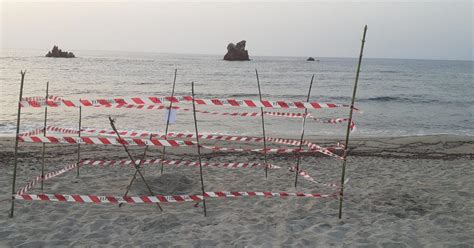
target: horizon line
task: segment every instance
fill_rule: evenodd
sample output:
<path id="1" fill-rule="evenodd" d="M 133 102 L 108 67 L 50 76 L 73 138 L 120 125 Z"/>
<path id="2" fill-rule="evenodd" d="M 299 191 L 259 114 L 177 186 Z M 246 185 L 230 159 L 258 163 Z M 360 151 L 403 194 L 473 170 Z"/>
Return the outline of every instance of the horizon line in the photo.
<path id="1" fill-rule="evenodd" d="M 169 52 L 147 51 L 141 51 L 119 50 L 108 50 L 86 49 L 76 49 L 76 51 L 101 52 L 110 52 L 133 53 L 141 53 L 145 54 L 149 53 L 156 54 L 186 55 L 196 55 L 219 56 L 224 56 L 223 54 L 203 53 L 195 53 L 173 52 Z M 417 60 L 440 61 L 449 61 L 470 62 L 474 62 L 474 58 L 468 59 L 452 59 L 430 58 L 412 58 L 390 57 L 369 57 L 365 56 L 362 58 L 371 59 L 382 59 L 405 60 Z M 359 57 L 337 56 L 322 56 L 318 57 L 314 56 L 294 55 L 252 55 L 250 56 L 263 57 L 297 57 L 306 58 L 310 57 L 319 58 L 339 58 L 356 59 Z M 39 51 L 43 49 L 37 48 L 10 48 L 0 47 L 0 52 L 11 50 L 37 50 Z M 70 49 L 66 51 L 76 53 Z"/>

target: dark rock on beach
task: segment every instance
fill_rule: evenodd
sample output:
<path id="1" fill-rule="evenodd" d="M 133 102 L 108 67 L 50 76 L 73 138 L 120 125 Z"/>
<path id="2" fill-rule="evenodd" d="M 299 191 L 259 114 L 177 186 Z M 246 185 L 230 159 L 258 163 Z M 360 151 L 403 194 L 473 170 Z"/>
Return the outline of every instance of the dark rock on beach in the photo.
<path id="1" fill-rule="evenodd" d="M 245 49 L 246 42 L 247 41 L 243 40 L 237 43 L 238 44 L 229 43 L 227 47 L 227 53 L 224 57 L 224 60 L 233 61 L 248 61 L 249 59 L 248 51 L 246 50 Z"/>
<path id="2" fill-rule="evenodd" d="M 63 58 L 75 58 L 75 56 L 72 52 L 62 51 L 62 50 L 57 47 L 59 46 L 53 46 L 53 49 L 50 51 L 45 55 L 46 57 Z"/>

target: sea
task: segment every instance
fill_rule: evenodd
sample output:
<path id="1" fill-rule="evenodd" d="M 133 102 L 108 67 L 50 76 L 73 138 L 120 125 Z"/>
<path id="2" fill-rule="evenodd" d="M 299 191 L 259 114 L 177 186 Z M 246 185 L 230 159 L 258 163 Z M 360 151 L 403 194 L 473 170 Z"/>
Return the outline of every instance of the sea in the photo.
<path id="1" fill-rule="evenodd" d="M 194 82 L 196 98 L 259 99 L 256 71 L 257 69 L 263 100 L 306 101 L 312 75 L 314 80 L 309 100 L 325 103 L 350 104 L 356 75 L 358 58 L 336 58 L 316 57 L 319 61 L 309 62 L 303 57 L 251 56 L 251 61 L 237 62 L 224 61 L 220 55 L 176 54 L 106 51 L 75 51 L 76 59 L 44 58 L 45 50 L 2 50 L 0 56 L 0 136 L 14 136 L 17 118 L 17 106 L 20 88 L 20 70 L 26 70 L 23 96 L 46 96 L 46 82 L 49 82 L 49 94 L 67 99 L 85 99 L 160 96 L 170 96 L 175 69 L 177 71 L 175 96 L 191 95 L 191 83 Z M 355 104 L 360 111 L 353 113 L 357 129 L 350 135 L 362 137 L 385 137 L 445 134 L 467 136 L 474 136 L 474 61 L 462 61 L 364 58 L 362 62 Z M 114 118 L 118 130 L 133 130 L 164 131 L 166 124 L 166 114 L 164 110 L 148 110 L 83 107 L 81 125 L 85 128 L 111 129 L 108 117 Z M 235 117 L 223 115 L 214 115 L 197 112 L 198 132 L 262 136 L 262 117 Z M 267 137 L 300 137 L 303 120 L 272 116 L 264 116 Z M 47 124 L 60 127 L 77 128 L 79 124 L 78 108 L 48 108 Z M 330 124 L 308 119 L 305 124 L 305 135 L 316 136 L 345 137 L 346 123 Z M 44 126 L 44 109 L 22 108 L 21 113 L 21 132 Z M 195 132 L 192 112 L 178 110 L 175 122 L 170 124 L 169 131 Z M 349 108 L 309 110 L 312 116 L 325 120 L 333 118 L 348 118 Z M 217 112 L 261 112 L 258 108 L 223 107 L 198 105 L 196 109 Z M 302 110 L 266 109 L 270 111 L 302 113 Z M 190 108 L 189 104 L 175 104 L 182 108 Z"/>

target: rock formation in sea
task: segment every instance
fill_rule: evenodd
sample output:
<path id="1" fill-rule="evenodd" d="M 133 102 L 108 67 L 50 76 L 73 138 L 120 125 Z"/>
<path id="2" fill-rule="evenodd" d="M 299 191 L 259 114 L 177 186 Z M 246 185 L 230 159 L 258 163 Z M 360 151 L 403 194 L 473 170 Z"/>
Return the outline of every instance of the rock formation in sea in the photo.
<path id="1" fill-rule="evenodd" d="M 309 61 L 314 61 L 316 60 L 312 57 L 310 57 L 306 60 Z"/>
<path id="2" fill-rule="evenodd" d="M 245 50 L 246 41 L 244 40 L 243 40 L 237 43 L 238 44 L 229 43 L 227 47 L 227 52 L 224 57 L 224 60 L 233 61 L 244 61 L 249 60 L 248 50 Z"/>
<path id="3" fill-rule="evenodd" d="M 48 52 L 45 56 L 47 57 L 64 58 L 73 58 L 76 56 L 71 52 L 63 51 L 60 49 L 55 45 L 52 50 Z"/>

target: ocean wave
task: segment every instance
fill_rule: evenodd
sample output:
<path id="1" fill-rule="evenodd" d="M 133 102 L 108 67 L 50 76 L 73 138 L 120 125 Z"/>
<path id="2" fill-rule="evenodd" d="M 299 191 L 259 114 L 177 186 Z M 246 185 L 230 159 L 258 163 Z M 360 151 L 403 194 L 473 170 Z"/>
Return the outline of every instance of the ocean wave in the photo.
<path id="1" fill-rule="evenodd" d="M 373 72 L 377 72 L 382 73 L 388 73 L 386 74 L 391 73 L 396 74 L 397 73 L 401 73 L 401 71 L 391 70 L 380 70 L 376 71 Z"/>
<path id="2" fill-rule="evenodd" d="M 397 101 L 404 101 L 408 99 L 409 98 L 402 97 L 398 97 L 384 96 L 380 96 L 378 97 L 374 97 L 362 99 L 359 99 L 359 101 L 378 101 L 382 102 Z"/>
<path id="3" fill-rule="evenodd" d="M 425 97 L 425 96 L 414 95 L 412 96 L 381 96 L 365 98 L 358 98 L 357 101 L 360 102 L 389 102 L 408 103 L 412 103 L 433 104 L 474 104 L 474 102 L 472 101 L 462 101 L 454 99 L 450 100 L 446 99 L 434 98 Z"/>

